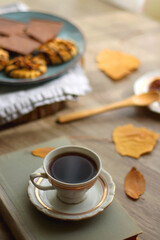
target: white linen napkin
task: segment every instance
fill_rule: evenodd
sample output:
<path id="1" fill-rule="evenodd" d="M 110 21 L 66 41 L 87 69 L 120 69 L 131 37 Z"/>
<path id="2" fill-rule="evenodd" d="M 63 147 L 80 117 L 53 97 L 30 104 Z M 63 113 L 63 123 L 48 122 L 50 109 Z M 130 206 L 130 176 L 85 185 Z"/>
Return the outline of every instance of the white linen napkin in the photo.
<path id="1" fill-rule="evenodd" d="M 76 100 L 78 96 L 85 94 L 91 90 L 88 80 L 80 64 L 77 63 L 74 67 L 69 70 L 63 75 L 58 78 L 42 84 L 37 85 L 23 86 L 8 86 L 0 85 L 0 125 L 10 122 L 18 118 L 23 115 L 33 111 L 36 107 L 57 102 L 69 100 Z M 16 3 L 4 7 L 0 9 L 0 13 L 3 13 L 17 11 L 27 11 L 29 8 L 25 4 L 21 3 Z"/>
<path id="2" fill-rule="evenodd" d="M 4 6 L 0 8 L 0 14 L 3 14 L 11 12 L 20 12 L 24 11 L 24 12 L 29 10 L 29 7 L 25 4 L 21 2 L 18 2 Z"/>

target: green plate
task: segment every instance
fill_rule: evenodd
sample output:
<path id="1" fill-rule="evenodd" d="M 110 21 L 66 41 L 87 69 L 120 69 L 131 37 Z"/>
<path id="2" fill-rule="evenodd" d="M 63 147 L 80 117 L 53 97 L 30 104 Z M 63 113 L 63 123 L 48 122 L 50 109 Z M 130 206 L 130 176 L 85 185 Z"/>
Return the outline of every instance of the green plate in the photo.
<path id="1" fill-rule="evenodd" d="M 74 66 L 77 61 L 81 58 L 84 52 L 85 48 L 85 42 L 84 37 L 78 28 L 70 22 L 62 18 L 57 16 L 44 13 L 36 12 L 13 12 L 15 13 L 10 13 L 1 15 L 2 17 L 22 22 L 29 22 L 29 20 L 34 18 L 55 21 L 59 21 L 63 23 L 63 25 L 62 29 L 58 35 L 58 37 L 62 38 L 63 39 L 72 39 L 78 47 L 78 55 L 71 60 L 71 61 L 61 64 L 57 66 L 48 66 L 48 69 L 46 73 L 41 76 L 34 79 L 16 79 L 7 77 L 4 73 L 5 72 L 0 72 L 0 83 L 6 84 L 9 85 L 20 85 L 37 83 L 43 82 L 54 79 L 63 74 L 69 69 Z"/>

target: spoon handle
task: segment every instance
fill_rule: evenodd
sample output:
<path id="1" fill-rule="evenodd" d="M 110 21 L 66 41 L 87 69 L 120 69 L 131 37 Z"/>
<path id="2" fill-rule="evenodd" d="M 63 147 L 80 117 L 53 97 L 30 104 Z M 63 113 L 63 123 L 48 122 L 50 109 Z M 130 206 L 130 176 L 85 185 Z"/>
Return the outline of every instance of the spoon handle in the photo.
<path id="1" fill-rule="evenodd" d="M 132 98 L 131 97 L 126 99 L 125 100 L 114 103 L 107 105 L 91 109 L 85 110 L 84 110 L 77 112 L 72 113 L 63 115 L 59 117 L 57 121 L 60 123 L 70 122 L 71 121 L 80 119 L 95 115 L 112 110 L 119 108 L 130 106 L 132 106 L 135 104 L 132 102 Z"/>

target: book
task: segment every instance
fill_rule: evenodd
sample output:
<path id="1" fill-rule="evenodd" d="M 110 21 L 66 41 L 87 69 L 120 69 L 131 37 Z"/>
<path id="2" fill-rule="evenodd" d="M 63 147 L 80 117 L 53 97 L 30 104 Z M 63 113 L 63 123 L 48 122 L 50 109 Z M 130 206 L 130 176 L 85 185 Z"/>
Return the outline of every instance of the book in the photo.
<path id="1" fill-rule="evenodd" d="M 58 138 L 53 140 L 15 152 L 1 156 L 0 159 L 0 207 L 2 216 L 17 240 L 49 240 L 53 239 L 60 240 L 64 239 L 67 240 L 77 240 L 88 239 L 97 240 L 98 238 L 106 240 L 121 240 L 126 239 L 135 240 L 137 235 L 142 232 L 135 221 L 133 220 L 115 197 L 112 203 L 102 212 L 91 218 L 78 221 L 65 221 L 52 218 L 45 215 L 35 208 L 30 201 L 27 195 L 27 191 L 29 179 L 29 175 L 41 166 L 42 166 L 43 158 L 33 156 L 31 153 L 33 149 L 46 146 L 51 147 L 56 147 L 71 144 L 67 138 Z"/>

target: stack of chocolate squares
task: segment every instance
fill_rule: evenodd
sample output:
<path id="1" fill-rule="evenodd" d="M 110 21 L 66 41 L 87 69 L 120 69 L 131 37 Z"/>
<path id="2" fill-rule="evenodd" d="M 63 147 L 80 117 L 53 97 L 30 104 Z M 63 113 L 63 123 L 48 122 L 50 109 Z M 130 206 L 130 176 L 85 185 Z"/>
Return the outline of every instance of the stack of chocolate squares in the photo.
<path id="1" fill-rule="evenodd" d="M 48 64 L 55 65 L 63 63 L 69 61 L 77 55 L 78 51 L 77 47 L 72 40 L 67 40 L 56 38 L 56 37 L 62 28 L 63 24 L 60 22 L 56 22 L 47 20 L 39 19 L 30 19 L 29 23 L 24 23 L 7 19 L 0 18 L 0 70 L 4 70 L 5 73 L 8 77 L 21 79 L 28 78 L 36 78 L 45 73 L 46 73 Z M 10 59 L 10 53 L 16 54 L 16 57 Z"/>
<path id="2" fill-rule="evenodd" d="M 17 53 L 22 55 L 26 55 L 31 53 L 36 49 L 38 49 L 41 45 L 42 44 L 54 38 L 60 31 L 63 25 L 61 22 L 55 22 L 47 20 L 37 19 L 31 19 L 28 24 L 3 18 L 0 18 L 0 47 L 9 51 Z"/>

